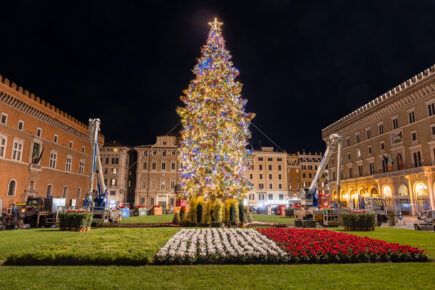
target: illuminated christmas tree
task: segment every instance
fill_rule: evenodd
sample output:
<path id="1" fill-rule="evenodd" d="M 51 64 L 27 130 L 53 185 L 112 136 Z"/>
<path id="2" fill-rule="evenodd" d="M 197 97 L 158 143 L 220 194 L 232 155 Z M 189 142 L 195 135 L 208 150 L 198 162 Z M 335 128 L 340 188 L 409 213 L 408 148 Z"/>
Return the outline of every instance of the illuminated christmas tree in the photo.
<path id="1" fill-rule="evenodd" d="M 181 118 L 182 126 L 179 154 L 181 169 L 181 181 L 182 195 L 189 198 L 201 196 L 207 199 L 221 198 L 226 199 L 232 197 L 241 198 L 250 190 L 250 182 L 245 176 L 251 162 L 252 152 L 247 147 L 250 136 L 249 125 L 255 114 L 245 112 L 246 100 L 241 97 L 242 84 L 235 80 L 239 72 L 233 65 L 229 51 L 225 47 L 225 43 L 221 29 L 222 23 L 215 20 L 210 25 L 211 27 L 206 44 L 202 47 L 201 54 L 197 64 L 194 68 L 195 79 L 191 81 L 188 87 L 180 98 L 185 106 L 177 108 L 177 112 Z"/>

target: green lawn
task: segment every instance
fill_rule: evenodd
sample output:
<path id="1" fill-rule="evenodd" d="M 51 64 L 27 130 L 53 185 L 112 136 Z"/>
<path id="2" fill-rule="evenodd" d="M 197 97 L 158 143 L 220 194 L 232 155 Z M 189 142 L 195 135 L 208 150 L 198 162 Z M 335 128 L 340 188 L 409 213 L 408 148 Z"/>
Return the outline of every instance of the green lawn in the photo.
<path id="1" fill-rule="evenodd" d="M 165 214 L 163 215 L 158 216 L 153 215 L 141 216 L 134 216 L 127 218 L 123 218 L 120 223 L 168 223 L 172 222 L 173 216 L 173 214 Z"/>
<path id="2" fill-rule="evenodd" d="M 273 223 L 290 224 L 294 224 L 294 218 L 284 217 L 286 216 L 273 215 L 257 214 L 253 214 L 253 217 L 254 221 L 263 222 Z"/>
<path id="3" fill-rule="evenodd" d="M 435 289 L 435 261 L 426 263 L 390 263 L 356 264 L 302 265 L 211 265 L 189 266 L 30 266 L 22 267 L 0 266 L 0 289 L 69 289 L 73 288 L 86 289 L 92 288 L 105 289 L 154 289 L 158 288 L 169 289 L 281 289 L 288 288 L 305 289 L 309 288 L 322 289 Z M 62 232 L 55 230 L 24 230 L 0 232 L 0 257 L 4 258 L 13 253 L 27 249 L 31 250 L 48 245 L 55 245 L 62 248 L 73 246 L 78 253 L 89 252 L 106 254 L 120 251 L 129 255 L 145 253 L 150 258 L 157 250 L 177 229 L 167 228 L 125 229 L 94 229 L 89 233 Z M 435 233 L 385 228 L 378 228 L 373 232 L 358 232 L 354 234 L 413 245 L 425 249 L 431 258 L 435 260 Z"/>
<path id="4" fill-rule="evenodd" d="M 0 232 L 0 259 L 5 259 L 12 254 L 18 254 L 25 253 L 31 258 L 40 261 L 39 263 L 49 263 L 54 260 L 67 260 L 59 263 L 69 264 L 73 263 L 90 264 L 113 263 L 111 264 L 132 262 L 134 263 L 143 264 L 151 260 L 158 250 L 179 229 L 173 228 L 147 228 L 133 229 L 111 228 L 97 228 L 85 233 L 76 232 L 60 231 L 57 229 L 33 229 L 27 230 L 5 231 Z M 76 262 L 69 262 L 72 260 Z"/>

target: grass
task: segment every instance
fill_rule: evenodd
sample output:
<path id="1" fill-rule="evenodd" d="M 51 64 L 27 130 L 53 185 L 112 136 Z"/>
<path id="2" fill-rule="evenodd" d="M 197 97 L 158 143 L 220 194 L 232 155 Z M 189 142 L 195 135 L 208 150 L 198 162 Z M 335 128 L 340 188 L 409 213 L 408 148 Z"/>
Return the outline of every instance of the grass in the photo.
<path id="1" fill-rule="evenodd" d="M 120 223 L 168 223 L 172 222 L 173 216 L 173 214 L 165 214 L 159 216 L 154 215 L 140 216 L 134 216 L 127 218 L 123 218 Z"/>
<path id="2" fill-rule="evenodd" d="M 257 214 L 253 214 L 253 219 L 254 221 L 263 222 L 273 223 L 290 224 L 294 224 L 294 218 L 290 218 L 285 216 L 273 215 Z"/>
<path id="3" fill-rule="evenodd" d="M 101 289 L 153 289 L 157 288 L 170 289 L 303 289 L 334 289 L 435 289 L 435 262 L 427 263 L 387 263 L 355 264 L 301 265 L 211 265 L 189 266 L 93 266 L 28 266 L 24 267 L 0 266 L 0 289 L 69 289 L 73 288 L 80 289 L 96 288 Z M 24 230 L 0 232 L 0 257 L 5 257 L 18 251 L 51 245 L 75 245 L 74 251 L 103 252 L 113 248 L 109 244 L 113 243 L 118 244 L 116 250 L 135 253 L 146 252 L 147 257 L 151 257 L 162 242 L 177 230 L 170 228 L 148 228 L 144 229 L 94 229 L 88 233 L 62 232 L 50 230 Z M 435 233 L 386 228 L 378 228 L 373 232 L 353 232 L 353 234 L 413 245 L 425 249 L 431 258 L 435 260 Z"/>
<path id="4" fill-rule="evenodd" d="M 42 229 L 10 231 L 0 232 L 0 251 L 2 260 L 11 255 L 7 262 L 14 261 L 15 264 L 69 264 L 67 265 L 76 264 L 86 265 L 93 264 L 145 264 L 149 262 L 158 250 L 177 230 L 173 228 L 155 228 L 133 229 L 102 228 L 83 233 L 77 232 L 70 232 L 60 231 L 56 229 Z"/>

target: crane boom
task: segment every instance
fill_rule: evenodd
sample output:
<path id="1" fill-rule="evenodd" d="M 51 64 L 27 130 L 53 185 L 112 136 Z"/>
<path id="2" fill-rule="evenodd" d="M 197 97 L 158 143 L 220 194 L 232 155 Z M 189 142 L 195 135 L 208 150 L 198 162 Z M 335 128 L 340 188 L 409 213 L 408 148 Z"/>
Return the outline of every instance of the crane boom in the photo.
<path id="1" fill-rule="evenodd" d="M 340 178 L 341 168 L 340 170 L 341 162 L 341 157 L 342 137 L 338 134 L 330 134 L 327 144 L 327 147 L 313 179 L 311 183 L 309 188 L 305 190 L 305 195 L 306 205 L 310 205 L 317 206 L 316 202 L 317 200 L 316 195 L 318 184 L 319 178 L 324 174 L 326 167 L 330 160 L 335 150 L 337 149 L 337 186 L 339 191 L 340 182 Z"/>

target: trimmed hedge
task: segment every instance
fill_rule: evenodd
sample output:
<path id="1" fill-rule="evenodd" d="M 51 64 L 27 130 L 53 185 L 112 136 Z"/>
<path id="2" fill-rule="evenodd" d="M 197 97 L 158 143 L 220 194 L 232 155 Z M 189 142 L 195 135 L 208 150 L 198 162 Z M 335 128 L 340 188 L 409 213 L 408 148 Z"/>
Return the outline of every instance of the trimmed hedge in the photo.
<path id="1" fill-rule="evenodd" d="M 68 212 L 60 213 L 59 216 L 59 224 L 60 230 L 73 230 L 73 229 L 77 230 L 85 228 L 89 228 L 91 227 L 92 219 L 92 213 L 73 211 L 72 212 L 66 211 Z"/>
<path id="2" fill-rule="evenodd" d="M 374 230 L 374 228 L 376 221 L 376 215 L 373 213 L 343 213 L 342 216 L 343 225 L 346 231 L 347 230 L 351 230 L 349 231 L 358 230 Z"/>

